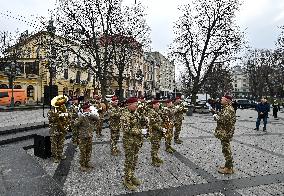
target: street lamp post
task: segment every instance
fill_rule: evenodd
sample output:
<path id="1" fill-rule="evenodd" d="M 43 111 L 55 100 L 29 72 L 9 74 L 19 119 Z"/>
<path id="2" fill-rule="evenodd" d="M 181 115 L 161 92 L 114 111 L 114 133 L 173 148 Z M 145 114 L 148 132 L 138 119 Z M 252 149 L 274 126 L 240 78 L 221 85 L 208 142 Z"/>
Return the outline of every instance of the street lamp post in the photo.
<path id="1" fill-rule="evenodd" d="M 9 81 L 9 85 L 12 90 L 12 94 L 10 106 L 12 108 L 14 108 L 14 87 L 13 83 L 16 77 L 16 76 L 20 75 L 21 72 L 19 68 L 16 64 L 17 63 L 13 62 L 8 65 L 10 66 L 5 67 L 4 73 L 7 75 Z"/>
<path id="2" fill-rule="evenodd" d="M 47 25 L 47 30 L 49 34 L 51 39 L 49 41 L 49 51 L 50 53 L 48 59 L 49 72 L 50 76 L 49 87 L 49 105 L 51 110 L 51 101 L 50 103 L 52 96 L 52 85 L 53 81 L 52 80 L 55 70 L 54 63 L 56 62 L 52 61 L 52 60 L 56 58 L 56 50 L 54 46 L 54 41 L 56 29 L 53 23 L 55 21 L 51 20 L 50 19 L 48 26 Z"/>

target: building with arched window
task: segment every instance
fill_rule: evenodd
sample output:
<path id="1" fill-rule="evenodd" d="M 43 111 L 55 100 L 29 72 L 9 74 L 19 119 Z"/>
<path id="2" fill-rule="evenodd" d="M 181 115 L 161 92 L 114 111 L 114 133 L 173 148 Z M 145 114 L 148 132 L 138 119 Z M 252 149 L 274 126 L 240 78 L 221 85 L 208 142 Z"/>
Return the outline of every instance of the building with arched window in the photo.
<path id="1" fill-rule="evenodd" d="M 20 68 L 21 74 L 16 77 L 13 83 L 14 88 L 25 89 L 27 93 L 28 103 L 36 103 L 43 102 L 44 98 L 44 88 L 50 85 L 52 75 L 52 85 L 58 86 L 58 94 L 66 94 L 72 96 L 77 92 L 79 95 L 83 92 L 89 92 L 90 96 L 94 93 L 93 80 L 94 76 L 89 74 L 86 70 L 72 66 L 72 68 L 66 65 L 57 65 L 58 69 L 51 69 L 48 65 L 47 56 L 47 52 L 45 47 L 40 48 L 38 43 L 45 39 L 47 39 L 49 36 L 48 32 L 43 31 L 29 36 L 24 39 L 21 39 L 21 42 L 12 47 L 11 46 L 11 51 L 16 50 L 20 50 L 22 55 L 16 59 L 16 65 Z M 8 88 L 9 86 L 8 77 L 4 73 L 5 66 L 7 65 L 7 62 L 0 58 L 0 88 Z M 73 54 L 69 54 L 68 56 L 70 64 L 75 64 L 76 59 Z M 54 39 L 63 39 L 63 38 L 55 36 L 57 37 Z M 60 67 L 66 67 L 61 69 Z"/>

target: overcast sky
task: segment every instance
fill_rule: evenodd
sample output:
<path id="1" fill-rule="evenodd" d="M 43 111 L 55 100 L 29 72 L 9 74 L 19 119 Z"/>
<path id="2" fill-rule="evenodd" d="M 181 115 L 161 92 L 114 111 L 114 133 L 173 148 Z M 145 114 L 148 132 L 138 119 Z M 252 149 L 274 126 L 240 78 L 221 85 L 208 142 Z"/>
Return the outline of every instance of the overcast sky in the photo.
<path id="1" fill-rule="evenodd" d="M 284 24 L 284 0 L 242 0 L 244 2 L 238 15 L 237 22 L 246 33 L 247 38 L 251 47 L 256 48 L 275 48 L 275 42 L 280 32 L 278 27 Z M 167 48 L 173 39 L 173 34 L 172 27 L 175 20 L 177 20 L 177 7 L 183 2 L 190 2 L 190 0 L 136 0 L 143 3 L 147 8 L 148 15 L 147 20 L 152 30 L 151 36 L 152 42 L 152 47 L 154 51 L 159 51 L 163 54 L 166 54 Z M 26 23 L 3 15 L 8 13 L 10 16 L 21 18 L 25 17 L 27 22 L 31 22 L 39 16 L 48 16 L 48 9 L 53 7 L 56 0 L 0 0 L 0 31 L 4 30 L 15 31 L 17 28 L 21 32 L 27 29 L 32 32 L 33 28 L 28 26 Z M 125 0 L 128 2 L 134 3 L 135 0 Z"/>

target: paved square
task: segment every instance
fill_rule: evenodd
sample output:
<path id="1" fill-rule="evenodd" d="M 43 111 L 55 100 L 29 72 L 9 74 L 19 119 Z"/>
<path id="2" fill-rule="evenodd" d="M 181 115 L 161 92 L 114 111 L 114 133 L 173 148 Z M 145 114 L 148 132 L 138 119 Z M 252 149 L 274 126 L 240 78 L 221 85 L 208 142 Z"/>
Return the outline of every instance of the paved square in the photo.
<path id="1" fill-rule="evenodd" d="M 222 154 L 220 141 L 215 138 L 213 134 L 216 123 L 210 114 L 195 114 L 192 116 L 186 116 L 183 124 L 181 136 L 184 142 L 180 145 L 172 145 L 178 151 L 172 155 L 165 152 L 165 145 L 163 140 L 161 145 L 160 154 L 165 163 L 159 168 L 152 167 L 150 153 L 151 146 L 149 141 L 145 139 L 139 154 L 139 163 L 136 172 L 137 177 L 143 181 L 137 192 L 131 192 L 126 190 L 122 184 L 124 157 L 123 151 L 119 157 L 110 156 L 109 129 L 103 129 L 104 138 L 98 139 L 94 137 L 93 142 L 93 148 L 92 161 L 96 167 L 89 173 L 82 173 L 79 169 L 79 149 L 75 149 L 70 139 L 66 140 L 66 144 L 64 149 L 67 159 L 58 164 L 53 163 L 50 159 L 43 159 L 33 156 L 33 149 L 26 150 L 27 154 L 33 159 L 34 163 L 44 169 L 45 173 L 56 182 L 66 195 L 74 196 L 79 195 L 145 195 L 202 195 L 206 196 L 215 195 L 284 195 L 284 147 L 283 143 L 284 139 L 284 113 L 279 113 L 280 119 L 276 120 L 270 117 L 266 132 L 252 130 L 255 126 L 256 114 L 255 110 L 237 110 L 237 117 L 236 130 L 232 143 L 232 147 L 234 162 L 236 173 L 232 175 L 222 175 L 217 172 L 217 167 L 225 162 Z M 120 149 L 123 150 L 121 140 L 119 144 Z"/>

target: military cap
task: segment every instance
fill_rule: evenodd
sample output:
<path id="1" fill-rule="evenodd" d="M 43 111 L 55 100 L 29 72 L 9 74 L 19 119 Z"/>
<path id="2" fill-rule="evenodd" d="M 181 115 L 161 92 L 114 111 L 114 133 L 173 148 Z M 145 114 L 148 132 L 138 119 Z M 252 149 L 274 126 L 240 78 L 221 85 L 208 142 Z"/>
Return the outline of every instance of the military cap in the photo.
<path id="1" fill-rule="evenodd" d="M 115 96 L 113 96 L 111 100 L 114 101 L 118 100 L 119 99 Z"/>
<path id="2" fill-rule="evenodd" d="M 127 102 L 128 104 L 138 102 L 137 98 L 135 97 L 131 97 L 127 99 Z"/>
<path id="3" fill-rule="evenodd" d="M 89 108 L 90 106 L 90 104 L 88 103 L 84 103 L 84 104 L 81 108 L 84 110 Z"/>
<path id="4" fill-rule="evenodd" d="M 168 103 L 173 102 L 171 101 L 173 100 L 169 99 L 165 101 L 167 102 L 165 103 Z"/>
<path id="5" fill-rule="evenodd" d="M 231 100 L 232 102 L 232 96 L 228 95 L 223 96 L 227 99 Z"/>
<path id="6" fill-rule="evenodd" d="M 152 103 L 152 105 L 159 103 L 159 101 L 157 100 L 153 100 Z"/>

